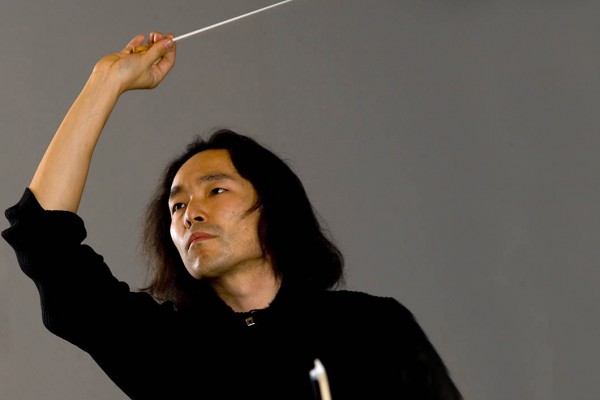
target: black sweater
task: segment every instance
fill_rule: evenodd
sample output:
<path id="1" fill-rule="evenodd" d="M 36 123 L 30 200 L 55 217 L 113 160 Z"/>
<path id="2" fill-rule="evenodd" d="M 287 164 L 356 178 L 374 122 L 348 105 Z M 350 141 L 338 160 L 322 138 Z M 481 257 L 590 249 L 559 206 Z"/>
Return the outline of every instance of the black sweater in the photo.
<path id="1" fill-rule="evenodd" d="M 43 210 L 31 192 L 27 188 L 19 202 L 5 213 L 11 225 L 1 234 L 14 249 L 21 269 L 34 281 L 40 294 L 44 325 L 53 333 L 86 351 L 118 386 L 132 399 L 277 399 L 282 400 L 317 399 L 309 375 L 317 358 L 321 361 L 329 378 L 332 400 L 355 399 L 462 399 L 440 357 L 411 313 L 395 299 L 348 291 L 307 292 L 289 288 L 285 284 L 269 307 L 252 313 L 235 313 L 206 285 L 199 283 L 197 296 L 187 307 L 178 309 L 168 302 L 160 304 L 147 293 L 134 291 L 113 276 L 101 257 L 82 241 L 87 237 L 83 221 L 75 213 Z"/>

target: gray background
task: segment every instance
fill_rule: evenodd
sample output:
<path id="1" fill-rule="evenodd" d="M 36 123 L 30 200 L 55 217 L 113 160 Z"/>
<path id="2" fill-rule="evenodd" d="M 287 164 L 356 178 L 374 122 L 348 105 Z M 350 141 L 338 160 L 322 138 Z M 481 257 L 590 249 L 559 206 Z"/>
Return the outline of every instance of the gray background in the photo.
<path id="1" fill-rule="evenodd" d="M 413 311 L 446 362 L 455 380 L 467 399 L 600 399 L 598 359 L 600 355 L 599 277 L 600 240 L 599 129 L 600 2 L 577 0 L 516 1 L 458 0 L 298 0 L 178 43 L 178 63 L 164 82 L 154 91 L 128 92 L 120 100 L 97 147 L 80 212 L 88 227 L 88 243 L 105 256 L 115 275 L 137 288 L 145 279 L 137 244 L 143 208 L 164 164 L 194 136 L 221 126 L 253 136 L 289 161 L 304 182 L 314 204 L 346 256 L 349 288 L 396 297 Z M 179 35 L 270 4 L 263 0 L 175 1 L 3 0 L 0 9 L 0 133 L 1 209 L 15 203 L 30 180 L 49 141 L 98 59 L 121 48 L 136 34 L 158 30 Z M 0 241 L 0 396 L 1 400 L 125 399 L 87 355 L 46 331 L 42 325 L 37 292 L 18 267 L 11 247 Z"/>

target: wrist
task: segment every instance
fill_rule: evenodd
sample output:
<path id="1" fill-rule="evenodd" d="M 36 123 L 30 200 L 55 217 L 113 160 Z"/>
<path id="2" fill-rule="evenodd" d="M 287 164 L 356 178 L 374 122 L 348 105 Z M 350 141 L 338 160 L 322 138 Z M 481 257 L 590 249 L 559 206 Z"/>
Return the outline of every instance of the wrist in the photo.
<path id="1" fill-rule="evenodd" d="M 106 74 L 101 73 L 101 71 L 95 69 L 89 77 L 78 97 L 74 105 L 78 111 L 83 111 L 86 115 L 100 116 L 104 118 L 109 116 L 122 93 L 120 87 L 116 81 Z"/>
<path id="2" fill-rule="evenodd" d="M 114 74 L 110 74 L 109 68 L 104 68 L 100 63 L 95 66 L 86 83 L 84 90 L 95 92 L 100 95 L 118 98 L 125 90 L 122 89 L 120 83 L 114 78 Z"/>

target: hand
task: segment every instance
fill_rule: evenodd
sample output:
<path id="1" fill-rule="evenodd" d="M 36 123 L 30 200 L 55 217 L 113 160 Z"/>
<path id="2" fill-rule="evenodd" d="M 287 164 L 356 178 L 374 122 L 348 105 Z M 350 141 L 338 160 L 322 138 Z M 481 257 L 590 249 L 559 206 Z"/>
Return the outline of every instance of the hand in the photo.
<path id="1" fill-rule="evenodd" d="M 134 53 L 135 48 L 143 44 L 145 38 L 143 34 L 136 35 L 121 51 L 106 56 L 99 60 L 94 69 L 93 76 L 116 86 L 119 93 L 123 93 L 129 90 L 140 89 L 150 89 L 156 87 L 164 78 L 175 64 L 176 49 L 175 42 L 172 41 L 173 35 L 169 34 L 165 36 L 158 32 L 151 32 L 147 40 L 148 51 Z"/>

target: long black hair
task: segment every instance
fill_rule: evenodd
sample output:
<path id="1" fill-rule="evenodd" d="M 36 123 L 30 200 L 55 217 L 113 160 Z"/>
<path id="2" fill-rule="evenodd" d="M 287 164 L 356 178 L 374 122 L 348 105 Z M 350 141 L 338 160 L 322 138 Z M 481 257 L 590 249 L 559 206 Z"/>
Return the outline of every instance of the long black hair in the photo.
<path id="1" fill-rule="evenodd" d="M 258 235 L 263 252 L 272 263 L 275 274 L 288 286 L 316 290 L 330 289 L 344 283 L 344 260 L 342 254 L 325 232 L 299 178 L 282 159 L 253 139 L 228 129 L 215 130 L 207 139 L 197 136 L 182 153 L 168 164 L 163 173 L 161 181 L 147 207 L 142 245 L 151 272 L 149 285 L 142 289 L 151 292 L 158 300 L 171 301 L 177 305 L 186 302 L 197 281 L 188 273 L 170 236 L 171 215 L 168 208 L 169 194 L 174 177 L 183 164 L 193 156 L 205 150 L 218 149 L 227 150 L 238 173 L 252 184 L 257 194 L 257 200 L 251 209 L 261 209 L 258 225 Z"/>

